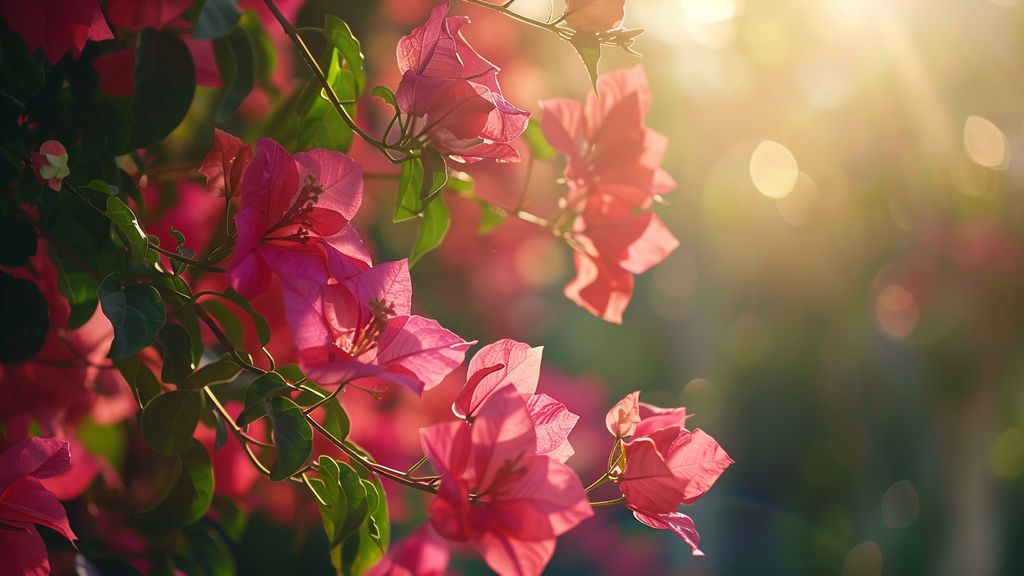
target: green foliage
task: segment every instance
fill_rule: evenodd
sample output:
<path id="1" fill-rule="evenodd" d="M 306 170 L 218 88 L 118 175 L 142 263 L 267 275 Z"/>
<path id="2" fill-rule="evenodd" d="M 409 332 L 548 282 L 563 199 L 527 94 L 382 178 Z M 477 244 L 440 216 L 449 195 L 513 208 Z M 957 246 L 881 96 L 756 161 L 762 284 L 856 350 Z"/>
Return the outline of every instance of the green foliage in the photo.
<path id="1" fill-rule="evenodd" d="M 140 418 L 140 424 L 143 437 L 154 450 L 166 456 L 170 456 L 181 453 L 189 447 L 196 426 L 204 409 L 204 399 L 202 393 L 196 390 L 176 390 L 157 395 L 145 405 Z"/>
<path id="2" fill-rule="evenodd" d="M 26 46 L 17 35 L 9 33 L 0 34 L 0 52 L 3 56 L 0 60 L 0 96 L 4 96 L 15 103 L 23 110 L 27 107 L 29 100 L 43 89 L 46 73 L 42 54 L 38 52 L 34 54 L 30 52 Z"/>
<path id="3" fill-rule="evenodd" d="M 172 472 L 168 491 L 149 507 L 142 511 L 141 519 L 143 525 L 156 534 L 165 536 L 173 534 L 185 526 L 194 523 L 204 516 L 211 504 L 213 498 L 214 478 L 210 457 L 205 447 L 196 440 L 191 439 L 186 449 L 172 461 Z"/>
<path id="4" fill-rule="evenodd" d="M 409 265 L 413 266 L 422 256 L 440 246 L 450 226 L 450 213 L 443 199 L 442 197 L 427 205 L 423 212 L 418 234 L 411 254 L 409 258 Z"/>
<path id="5" fill-rule="evenodd" d="M 253 46 L 253 40 L 245 30 L 239 28 L 224 37 L 217 40 L 214 45 L 218 68 L 221 72 L 224 89 L 215 116 L 216 121 L 223 122 L 231 118 L 255 86 L 257 61 Z"/>
<path id="6" fill-rule="evenodd" d="M 161 393 L 160 383 L 150 369 L 135 356 L 112 359 L 114 364 L 131 387 L 140 406 L 144 406 L 157 395 Z"/>
<path id="7" fill-rule="evenodd" d="M 601 43 L 596 34 L 592 33 L 576 33 L 571 40 L 570 43 L 582 60 L 587 70 L 591 80 L 593 89 L 597 91 L 597 83 L 599 74 L 598 70 L 598 66 L 601 55 Z"/>
<path id="8" fill-rule="evenodd" d="M 40 290 L 30 281 L 14 277 L 0 270 L 0 363 L 16 363 L 31 359 L 43 346 L 49 326 L 49 308 Z"/>
<path id="9" fill-rule="evenodd" d="M 176 383 L 192 373 L 195 368 L 195 361 L 192 356 L 191 339 L 188 331 L 179 324 L 167 322 L 161 329 L 157 338 L 163 360 L 161 379 L 167 383 Z"/>
<path id="10" fill-rule="evenodd" d="M 533 158 L 540 160 L 549 160 L 555 157 L 556 153 L 555 149 L 549 144 L 540 126 L 537 122 L 529 122 L 523 136 Z"/>
<path id="11" fill-rule="evenodd" d="M 254 310 L 248 300 L 232 288 L 229 288 L 219 295 L 244 310 L 252 321 L 261 345 L 266 346 L 270 340 L 270 330 L 269 325 L 263 316 Z"/>
<path id="12" fill-rule="evenodd" d="M 163 139 L 182 122 L 190 106 L 196 87 L 195 68 L 190 52 L 177 33 L 169 30 L 158 31 L 150 28 L 145 28 L 139 32 L 134 71 L 135 85 L 135 96 L 131 106 L 134 120 L 131 137 L 131 148 L 140 148 L 152 145 Z"/>
<path id="13" fill-rule="evenodd" d="M 204 522 L 187 527 L 184 531 L 184 538 L 187 545 L 187 551 L 176 558 L 175 565 L 189 575 L 200 576 L 233 576 L 236 572 L 234 557 L 220 533 L 211 526 Z"/>
<path id="14" fill-rule="evenodd" d="M 112 273 L 100 285 L 98 291 L 101 308 L 113 326 L 114 332 L 110 353 L 110 358 L 119 358 L 131 355 L 153 344 L 165 320 L 164 306 L 158 291 L 150 285 L 142 284 L 130 284 L 122 287 L 118 273 Z"/>
<path id="15" fill-rule="evenodd" d="M 125 203 L 115 196 L 107 196 L 105 213 L 113 225 L 117 235 L 128 250 L 128 255 L 133 262 L 141 262 L 145 260 L 149 250 L 147 234 L 142 229 L 135 214 Z"/>
<path id="16" fill-rule="evenodd" d="M 272 433 L 273 441 L 276 451 L 276 457 L 269 474 L 270 479 L 278 481 L 286 479 L 294 474 L 302 467 L 312 450 L 312 430 L 301 408 L 286 396 L 272 396 L 269 401 L 269 415 L 273 428 Z"/>
<path id="17" fill-rule="evenodd" d="M 232 382 L 242 373 L 242 369 L 230 355 L 225 355 L 214 361 L 200 368 L 189 375 L 176 385 L 181 389 L 200 389 L 204 387 Z"/>
<path id="18" fill-rule="evenodd" d="M 422 205 L 421 192 L 424 180 L 424 168 L 420 158 L 410 158 L 402 163 L 399 180 L 396 208 L 393 220 L 397 223 L 413 219 L 423 211 Z"/>
<path id="19" fill-rule="evenodd" d="M 290 389 L 279 374 L 270 372 L 260 376 L 251 382 L 246 389 L 244 397 L 244 407 L 237 419 L 238 426 L 246 426 L 268 414 L 270 409 L 266 402 L 273 396 L 286 394 Z"/>

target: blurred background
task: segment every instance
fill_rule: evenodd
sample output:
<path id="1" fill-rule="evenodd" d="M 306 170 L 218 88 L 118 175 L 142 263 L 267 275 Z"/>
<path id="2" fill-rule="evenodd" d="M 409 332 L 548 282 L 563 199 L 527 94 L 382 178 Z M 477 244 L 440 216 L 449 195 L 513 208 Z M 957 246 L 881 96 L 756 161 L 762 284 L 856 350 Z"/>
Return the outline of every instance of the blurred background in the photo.
<path id="1" fill-rule="evenodd" d="M 696 520 L 706 558 L 690 558 L 689 548 L 670 534 L 641 527 L 623 510 L 606 510 L 560 540 L 550 574 L 822 575 L 985 575 L 1024 574 L 1024 257 L 1023 4 L 1013 0 L 629 0 L 624 26 L 648 29 L 635 45 L 644 58 L 605 48 L 601 71 L 641 64 L 649 77 L 654 101 L 648 124 L 670 140 L 664 166 L 679 182 L 658 212 L 682 244 L 667 261 L 641 277 L 622 326 L 605 323 L 567 301 L 560 292 L 573 273 L 570 249 L 543 231 L 512 220 L 486 236 L 477 236 L 478 210 L 474 202 L 449 198 L 455 221 L 444 246 L 413 269 L 417 308 L 468 339 L 514 338 L 544 347 L 548 372 L 540 387 L 584 416 L 573 439 L 578 454 L 572 461 L 587 482 L 608 453 L 603 411 L 628 392 L 641 388 L 643 400 L 665 406 L 684 405 L 696 415 L 689 422 L 715 436 L 736 461 L 708 495 L 686 512 Z M 452 10 L 474 20 L 463 32 L 477 50 L 500 67 L 505 97 L 539 117 L 542 97 L 586 97 L 590 82 L 573 49 L 550 34 L 455 0 Z M 396 87 L 395 42 L 427 17 L 431 0 L 352 2 L 309 0 L 296 15 L 300 25 L 318 26 L 326 13 L 344 17 L 361 39 L 373 83 Z M 240 547 L 240 573 L 325 569 L 324 539 L 314 523 L 305 538 L 256 514 Z M 374 173 L 388 169 L 357 145 L 351 153 L 366 164 L 368 193 L 356 225 L 373 243 L 377 261 L 405 256 L 412 244 L 416 226 L 390 224 L 395 183 Z M 481 197 L 511 206 L 524 189 L 538 214 L 553 202 L 562 165 L 558 159 L 536 162 L 527 186 L 525 164 L 468 167 Z M 399 535 L 423 520 L 423 497 L 394 489 Z M 426 394 L 420 412 L 442 417 L 463 376 L 457 373 L 442 387 Z M 539 18 L 562 13 L 560 1 L 516 0 L 512 9 Z M 372 101 L 361 107 L 361 121 L 376 130 L 390 117 Z M 463 574 L 487 573 L 473 554 L 459 554 L 452 569 Z M 414 411 L 419 402 L 402 396 L 388 406 Z M 373 448 L 373 424 L 362 424 L 364 443 Z"/>

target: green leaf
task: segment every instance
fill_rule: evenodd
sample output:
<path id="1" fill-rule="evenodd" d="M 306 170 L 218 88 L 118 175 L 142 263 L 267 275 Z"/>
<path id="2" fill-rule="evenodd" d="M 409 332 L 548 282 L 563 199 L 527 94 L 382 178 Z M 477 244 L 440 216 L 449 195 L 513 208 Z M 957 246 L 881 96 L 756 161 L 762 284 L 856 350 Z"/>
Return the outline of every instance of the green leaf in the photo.
<path id="1" fill-rule="evenodd" d="M 227 425 L 224 418 L 219 411 L 215 411 L 213 414 L 215 421 L 215 428 L 214 451 L 219 449 L 228 441 L 228 434 Z"/>
<path id="2" fill-rule="evenodd" d="M 448 176 L 447 165 L 443 156 L 435 148 L 429 147 L 424 149 L 422 159 L 424 174 L 420 195 L 424 206 L 428 205 L 440 191 L 444 188 L 448 181 Z"/>
<path id="3" fill-rule="evenodd" d="M 268 411 L 265 401 L 272 396 L 288 393 L 289 388 L 282 378 L 274 372 L 269 372 L 253 380 L 246 389 L 244 397 L 244 407 L 237 419 L 237 426 L 246 426 L 266 415 Z"/>
<path id="4" fill-rule="evenodd" d="M 99 286 L 98 293 L 102 310 L 113 326 L 114 338 L 111 344 L 110 358 L 118 358 L 131 355 L 153 344 L 165 320 L 164 305 L 157 290 L 151 286 L 143 284 L 134 284 L 121 288 L 118 279 L 118 275 L 115 273 L 108 276 Z"/>
<path id="5" fill-rule="evenodd" d="M 213 316 L 228 339 L 236 348 L 242 348 L 244 345 L 244 334 L 242 324 L 238 317 L 227 305 L 220 301 L 216 300 L 206 300 L 200 304 L 203 309 Z"/>
<path id="6" fill-rule="evenodd" d="M 265 346 L 269 343 L 271 335 L 269 325 L 263 316 L 254 310 L 246 298 L 230 287 L 222 293 L 223 297 L 243 309 L 249 316 L 253 322 L 261 345 Z"/>
<path id="7" fill-rule="evenodd" d="M 114 364 L 131 387 L 140 406 L 145 406 L 153 398 L 160 394 L 162 390 L 159 382 L 151 370 L 135 356 L 112 359 Z"/>
<path id="8" fill-rule="evenodd" d="M 172 535 L 186 525 L 193 523 L 203 517 L 209 508 L 213 498 L 214 478 L 210 457 L 205 447 L 193 438 L 186 450 L 176 459 L 179 472 L 168 493 L 149 509 L 143 513 L 142 524 L 158 535 Z"/>
<path id="9" fill-rule="evenodd" d="M 424 179 L 424 166 L 419 158 L 412 158 L 402 162 L 401 167 L 396 208 L 393 220 L 397 223 L 409 220 L 420 214 L 423 210 L 421 195 Z"/>
<path id="10" fill-rule="evenodd" d="M 556 151 L 547 141 L 540 126 L 537 122 L 529 122 L 522 136 L 526 142 L 531 154 L 535 159 L 542 160 L 549 160 L 555 157 Z"/>
<path id="11" fill-rule="evenodd" d="M 350 421 L 348 415 L 343 406 L 336 401 L 330 401 L 323 405 L 325 413 L 322 425 L 337 439 L 342 441 L 346 439 L 350 431 Z"/>
<path id="12" fill-rule="evenodd" d="M 149 250 L 147 234 L 143 231 L 135 215 L 127 205 L 115 196 L 109 196 L 107 200 L 105 214 L 111 221 L 118 232 L 118 236 L 122 239 L 129 251 L 129 255 L 132 261 L 139 262 L 144 261 Z"/>
<path id="13" fill-rule="evenodd" d="M 144 28 L 139 32 L 134 70 L 134 76 L 136 89 L 132 107 L 134 122 L 131 139 L 132 148 L 144 148 L 161 141 L 177 127 L 185 117 L 191 104 L 196 86 L 195 67 L 189 50 L 177 33 L 169 29 L 158 31 L 151 28 Z"/>
<path id="14" fill-rule="evenodd" d="M 159 453 L 168 456 L 179 454 L 188 448 L 204 407 L 204 398 L 200 392 L 192 390 L 179 390 L 162 393 L 153 398 L 145 405 L 140 418 L 140 425 L 143 437 L 152 448 Z"/>
<path id="15" fill-rule="evenodd" d="M 308 85 L 307 90 L 311 97 L 299 93 L 299 105 L 296 111 L 298 119 L 298 148 L 303 149 L 314 147 L 322 147 L 334 150 L 346 151 L 350 147 L 353 136 L 351 129 L 342 119 L 329 101 L 322 97 L 322 90 L 317 83 Z M 352 71 L 341 67 L 337 52 L 333 52 L 331 62 L 327 70 L 328 80 L 334 91 L 351 116 L 354 116 L 354 105 L 356 98 L 356 81 Z"/>
<path id="16" fill-rule="evenodd" d="M 23 110 L 27 107 L 29 100 L 44 88 L 46 73 L 46 68 L 40 54 L 31 52 L 18 35 L 10 33 L 0 34 L 0 54 L 4 54 L 0 61 L 0 94 L 8 97 Z"/>
<path id="17" fill-rule="evenodd" d="M 12 214 L 0 216 L 0 266 L 15 267 L 25 265 L 36 252 L 38 236 L 31 224 L 22 218 Z"/>
<path id="18" fill-rule="evenodd" d="M 465 172 L 457 171 L 451 171 L 446 185 L 451 190 L 464 197 L 471 197 L 474 190 L 475 184 L 473 177 Z"/>
<path id="19" fill-rule="evenodd" d="M 346 22 L 332 15 L 326 15 L 324 31 L 328 40 L 341 56 L 348 70 L 352 72 L 354 79 L 354 99 L 358 99 L 365 87 L 367 79 L 364 68 L 364 57 L 361 51 L 361 46 L 359 41 L 354 35 Z"/>
<path id="20" fill-rule="evenodd" d="M 188 545 L 188 556 L 179 559 L 176 563 L 185 573 L 195 576 L 234 576 L 236 570 L 234 558 L 219 532 L 204 523 L 190 527 L 184 531 L 185 539 Z"/>
<path id="21" fill-rule="evenodd" d="M 587 70 L 591 80 L 593 89 L 597 92 L 597 82 L 599 74 L 598 70 L 598 66 L 601 55 L 601 44 L 596 34 L 577 32 L 573 37 L 570 43 L 582 60 Z"/>
<path id="22" fill-rule="evenodd" d="M 256 66 L 256 75 L 261 81 L 269 79 L 276 68 L 277 55 L 275 45 L 268 35 L 266 30 L 263 26 L 259 16 L 253 9 L 249 8 L 244 11 L 242 16 L 238 23 L 239 27 L 244 30 L 249 37 L 253 49 Z"/>
<path id="23" fill-rule="evenodd" d="M 285 364 L 287 365 L 278 366 L 275 371 L 285 379 L 291 382 L 296 382 L 303 379 L 305 377 L 300 367 L 296 364 Z"/>
<path id="24" fill-rule="evenodd" d="M 215 120 L 223 123 L 232 117 L 242 102 L 255 87 L 256 61 L 249 35 L 243 30 L 237 29 L 225 38 L 218 40 L 214 44 L 218 67 L 222 72 L 223 95 L 216 111 Z"/>
<path id="25" fill-rule="evenodd" d="M 43 347 L 49 327 L 49 307 L 38 287 L 30 281 L 14 277 L 0 270 L 0 363 L 18 363 L 30 359 Z"/>
<path id="26" fill-rule="evenodd" d="M 191 352 L 191 338 L 188 331 L 180 325 L 175 323 L 165 323 L 158 334 L 158 342 L 160 346 L 163 363 L 161 378 L 166 383 L 176 383 L 183 379 L 193 372 L 195 368 Z"/>
<path id="27" fill-rule="evenodd" d="M 372 95 L 381 99 L 393 109 L 396 114 L 398 114 L 399 110 L 396 98 L 395 93 L 386 86 L 378 85 L 373 88 L 371 93 Z"/>
<path id="28" fill-rule="evenodd" d="M 478 235 L 484 235 L 489 233 L 502 224 L 505 218 L 504 212 L 498 210 L 492 205 L 483 201 L 477 201 L 480 208 L 480 220 L 477 229 Z"/>
<path id="29" fill-rule="evenodd" d="M 86 188 L 109 195 L 118 195 L 118 187 L 110 184 L 104 180 L 99 179 L 89 180 Z"/>
<path id="30" fill-rule="evenodd" d="M 269 477 L 273 480 L 278 481 L 287 479 L 302 467 L 312 450 L 312 430 L 301 408 L 288 398 L 284 396 L 273 396 L 269 402 L 270 407 L 269 414 L 273 428 L 272 432 L 273 442 L 276 449 L 276 458 L 270 470 Z"/>
<path id="31" fill-rule="evenodd" d="M 335 546 L 339 545 L 351 535 L 356 532 L 365 521 L 368 515 L 368 503 L 366 489 L 363 485 L 359 476 L 349 464 L 342 462 L 338 462 L 339 475 L 338 480 L 340 484 L 341 492 L 345 494 L 347 509 L 343 521 L 337 523 L 331 544 Z"/>
<path id="32" fill-rule="evenodd" d="M 241 17 L 241 11 L 236 0 L 206 0 L 201 7 L 192 35 L 194 38 L 217 39 L 226 36 L 232 32 Z"/>
<path id="33" fill-rule="evenodd" d="M 409 259 L 409 266 L 412 267 L 424 255 L 441 245 L 450 225 L 450 213 L 442 197 L 425 206 L 417 238 Z"/>
<path id="34" fill-rule="evenodd" d="M 200 389 L 204 387 L 231 382 L 237 378 L 243 369 L 235 363 L 231 356 L 226 354 L 222 356 L 217 360 L 200 368 L 188 376 L 178 384 L 178 389 Z"/>
<path id="35" fill-rule="evenodd" d="M 247 514 L 230 498 L 223 496 L 215 496 L 212 503 L 212 508 L 217 511 L 220 526 L 229 540 L 236 543 L 241 541 L 241 539 L 244 534 L 247 521 Z"/>

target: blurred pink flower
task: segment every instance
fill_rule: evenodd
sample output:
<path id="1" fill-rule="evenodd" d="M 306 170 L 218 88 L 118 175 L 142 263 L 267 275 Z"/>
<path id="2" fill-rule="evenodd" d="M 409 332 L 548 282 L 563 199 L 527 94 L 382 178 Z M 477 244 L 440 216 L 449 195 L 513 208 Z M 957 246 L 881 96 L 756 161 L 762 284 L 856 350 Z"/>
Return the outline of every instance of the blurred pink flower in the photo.
<path id="1" fill-rule="evenodd" d="M 27 438 L 14 445 L 0 455 L 0 555 L 4 560 L 0 565 L 0 575 L 47 575 L 50 571 L 47 550 L 35 525 L 40 524 L 57 532 L 73 543 L 77 538 L 70 528 L 64 508 L 53 494 L 42 485 L 41 480 L 56 475 L 69 467 L 71 461 L 70 446 L 65 442 L 47 438 Z"/>
<path id="2" fill-rule="evenodd" d="M 473 544 L 493 570 L 502 574 L 539 575 L 554 553 L 556 537 L 570 530 L 593 514 L 579 478 L 571 468 L 549 457 L 536 454 L 537 438 L 526 404 L 513 387 L 505 386 L 491 395 L 478 411 L 473 424 L 462 421 L 441 424 L 420 430 L 424 451 L 442 478 L 439 491 L 429 506 L 432 526 L 447 539 Z"/>
<path id="3" fill-rule="evenodd" d="M 465 16 L 446 17 L 449 6 L 445 3 L 434 8 L 427 22 L 399 40 L 397 48 L 398 65 L 403 76 L 395 95 L 401 111 L 409 115 L 414 137 L 427 137 L 439 151 L 460 162 L 473 162 L 485 159 L 494 159 L 500 162 L 519 161 L 519 154 L 509 143 L 525 130 L 530 115 L 504 99 L 497 78 L 498 68 L 473 50 L 459 31 L 470 20 Z"/>
<path id="4" fill-rule="evenodd" d="M 113 35 L 105 19 L 98 0 L 0 0 L 0 14 L 9 29 L 19 34 L 32 53 L 41 47 L 50 64 L 55 64 L 69 51 L 75 59 L 79 56 L 87 42 L 112 39 Z"/>
<path id="5" fill-rule="evenodd" d="M 638 66 L 601 75 L 597 94 L 590 94 L 585 103 L 563 98 L 541 101 L 544 112 L 542 128 L 552 146 L 567 156 L 568 162 L 564 173 L 569 189 L 567 204 L 578 215 L 574 222 L 576 276 L 565 288 L 566 296 L 592 313 L 608 321 L 619 323 L 632 296 L 635 274 L 641 274 L 662 261 L 678 246 L 678 241 L 650 208 L 654 201 L 674 187 L 676 183 L 660 166 L 666 144 L 665 137 L 644 126 L 644 118 L 650 108 L 651 97 L 643 69 Z"/>
<path id="6" fill-rule="evenodd" d="M 246 297 L 253 297 L 269 288 L 272 271 L 284 277 L 295 276 L 323 284 L 328 280 L 328 260 L 341 260 L 353 272 L 366 267 L 370 261 L 361 242 L 347 224 L 360 206 L 362 191 L 361 170 L 357 164 L 344 154 L 322 149 L 315 149 L 292 156 L 274 140 L 260 139 L 257 144 L 255 156 L 248 166 L 240 184 L 242 207 L 234 216 L 237 229 L 236 245 L 230 262 L 229 273 L 232 287 Z"/>

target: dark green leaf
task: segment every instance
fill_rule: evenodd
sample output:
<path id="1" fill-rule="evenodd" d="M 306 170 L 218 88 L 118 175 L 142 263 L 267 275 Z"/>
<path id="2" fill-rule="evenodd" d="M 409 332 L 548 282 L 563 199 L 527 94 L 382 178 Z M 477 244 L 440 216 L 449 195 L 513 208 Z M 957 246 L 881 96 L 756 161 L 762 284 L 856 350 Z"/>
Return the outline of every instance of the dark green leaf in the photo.
<path id="1" fill-rule="evenodd" d="M 49 308 L 40 290 L 30 281 L 14 277 L 0 270 L 0 363 L 17 363 L 30 359 L 42 348 L 49 328 Z"/>
<path id="2" fill-rule="evenodd" d="M 215 425 L 215 432 L 214 451 L 219 449 L 228 441 L 228 434 L 227 425 L 224 418 L 219 411 L 214 411 Z"/>
<path id="3" fill-rule="evenodd" d="M 244 346 L 244 338 L 243 327 L 238 317 L 227 305 L 220 301 L 210 299 L 202 302 L 201 307 L 214 317 L 218 324 L 229 340 L 236 348 L 240 348 Z"/>
<path id="4" fill-rule="evenodd" d="M 236 0 L 206 0 L 201 8 L 192 34 L 194 38 L 214 39 L 221 38 L 231 33 L 241 17 L 241 11 Z"/>
<path id="5" fill-rule="evenodd" d="M 254 310 L 246 298 L 230 287 L 222 293 L 225 298 L 243 309 L 250 317 L 254 324 L 261 345 L 266 346 L 270 340 L 270 329 L 268 324 L 264 317 Z"/>
<path id="6" fill-rule="evenodd" d="M 230 382 L 235 380 L 243 369 L 234 361 L 230 355 L 224 355 L 219 359 L 204 366 L 194 372 L 178 384 L 178 388 L 200 389 L 206 386 L 210 386 Z"/>
<path id="7" fill-rule="evenodd" d="M 165 320 L 165 313 L 163 303 L 157 290 L 151 286 L 143 284 L 134 284 L 121 288 L 116 274 L 111 274 L 99 285 L 98 294 L 103 312 L 110 321 L 114 330 L 114 338 L 111 344 L 110 358 L 118 358 L 131 355 L 153 344 Z"/>
<path id="8" fill-rule="evenodd" d="M 421 213 L 423 209 L 421 195 L 424 179 L 424 166 L 419 158 L 412 158 L 402 162 L 399 181 L 398 196 L 393 222 L 402 222 L 414 218 Z"/>
<path id="9" fill-rule="evenodd" d="M 247 521 L 247 514 L 232 499 L 224 496 L 215 496 L 212 503 L 212 508 L 217 511 L 219 518 L 219 525 L 224 532 L 228 539 L 234 542 L 239 542 L 244 534 Z"/>
<path id="10" fill-rule="evenodd" d="M 183 390 L 166 392 L 156 396 L 145 405 L 140 418 L 140 424 L 143 437 L 152 448 L 159 453 L 168 456 L 179 454 L 188 448 L 204 407 L 204 397 L 199 391 Z"/>
<path id="11" fill-rule="evenodd" d="M 286 365 L 278 366 L 275 371 L 288 381 L 292 382 L 296 382 L 303 379 L 305 377 L 300 367 L 296 364 L 288 364 Z"/>
<path id="12" fill-rule="evenodd" d="M 345 495 L 347 506 L 347 510 L 343 521 L 336 524 L 335 531 L 332 541 L 332 546 L 340 545 L 351 535 L 356 532 L 365 521 L 368 515 L 368 503 L 366 489 L 363 485 L 359 476 L 349 464 L 342 462 L 338 462 L 339 475 L 338 480 L 342 491 Z"/>
<path id="13" fill-rule="evenodd" d="M 342 441 L 346 439 L 350 431 L 350 421 L 348 415 L 343 406 L 335 400 L 323 404 L 324 414 L 323 426 L 337 439 Z"/>
<path id="14" fill-rule="evenodd" d="M 196 84 L 194 64 L 189 50 L 177 33 L 169 29 L 158 31 L 151 28 L 143 28 L 138 35 L 134 76 L 136 89 L 132 107 L 134 123 L 131 139 L 133 149 L 147 147 L 160 141 L 179 125 L 187 113 L 192 101 Z"/>
<path id="15" fill-rule="evenodd" d="M 25 109 L 29 100 L 43 89 L 45 81 L 46 69 L 40 54 L 31 53 L 19 36 L 9 32 L 0 35 L 0 52 L 3 56 L 0 60 L 0 95 L 6 96 L 18 105 L 21 109 Z"/>
<path id="16" fill-rule="evenodd" d="M 251 382 L 246 389 L 244 397 L 244 407 L 237 419 L 238 426 L 246 426 L 269 413 L 265 401 L 272 396 L 286 393 L 290 389 L 278 374 L 271 372 L 262 375 Z"/>
<path id="17" fill-rule="evenodd" d="M 162 390 L 159 382 L 150 369 L 135 356 L 112 359 L 114 364 L 131 387 L 140 406 L 145 406 L 153 398 L 160 394 Z"/>
<path id="18" fill-rule="evenodd" d="M 286 479 L 295 473 L 305 462 L 312 450 L 312 430 L 301 408 L 288 398 L 284 396 L 273 396 L 269 402 L 270 407 L 269 414 L 273 428 L 272 432 L 273 442 L 276 449 L 276 458 L 270 470 L 269 477 L 273 480 L 278 481 Z"/>
<path id="19" fill-rule="evenodd" d="M 33 204 L 37 203 L 43 190 L 43 185 L 37 179 L 31 167 L 26 167 L 21 170 L 18 180 L 18 195 L 22 202 Z M 5 37 L 7 35 L 0 35 Z"/>
<path id="20" fill-rule="evenodd" d="M 179 324 L 171 323 L 165 323 L 158 334 L 158 341 L 163 361 L 161 379 L 167 383 L 176 383 L 192 373 L 195 368 L 191 353 L 191 338 L 187 330 Z"/>
<path id="21" fill-rule="evenodd" d="M 276 68 L 276 48 L 262 24 L 259 15 L 251 8 L 244 11 L 238 25 L 249 36 L 255 57 L 257 77 L 261 80 L 268 80 Z"/>
<path id="22" fill-rule="evenodd" d="M 177 466 L 180 471 L 166 496 L 160 500 L 143 514 L 143 525 L 159 535 L 170 535 L 203 517 L 210 506 L 213 496 L 214 480 L 210 457 L 205 447 L 194 438 L 186 450 L 176 459 L 181 463 Z"/>
<path id="23" fill-rule="evenodd" d="M 129 251 L 129 256 L 135 262 L 144 261 L 148 252 L 148 236 L 142 229 L 135 215 L 127 205 L 115 196 L 108 196 L 105 213 L 118 231 L 118 235 L 125 244 Z"/>
<path id="24" fill-rule="evenodd" d="M 420 224 L 419 232 L 409 260 L 410 267 L 414 265 L 422 256 L 441 245 L 450 225 L 450 214 L 443 198 L 439 198 L 426 206 L 423 211 L 423 218 Z"/>
<path id="25" fill-rule="evenodd" d="M 118 195 L 118 187 L 111 185 L 104 180 L 96 179 L 89 181 L 86 187 L 89 189 L 109 195 Z"/>
<path id="26" fill-rule="evenodd" d="M 498 210 L 489 203 L 482 201 L 478 201 L 480 209 L 480 220 L 477 229 L 477 233 L 481 235 L 487 234 L 499 226 L 504 220 L 505 216 L 503 211 Z"/>
<path id="27" fill-rule="evenodd" d="M 29 222 L 13 214 L 0 216 L 0 266 L 15 267 L 24 265 L 36 253 L 38 237 L 36 231 Z"/>
<path id="28" fill-rule="evenodd" d="M 256 62 L 250 38 L 244 30 L 238 29 L 226 37 L 215 42 L 215 48 L 218 66 L 222 73 L 222 82 L 225 88 L 215 116 L 216 121 L 223 122 L 231 118 L 241 103 L 249 94 L 255 86 Z"/>
<path id="29" fill-rule="evenodd" d="M 190 527 L 184 531 L 189 553 L 186 557 L 180 559 L 176 564 L 188 574 L 194 576 L 232 576 L 236 573 L 234 558 L 220 534 L 210 526 L 204 523 Z"/>
<path id="30" fill-rule="evenodd" d="M 592 33 L 587 33 L 579 32 L 575 34 L 570 42 L 573 47 L 581 58 L 587 70 L 591 80 L 593 89 L 597 92 L 598 66 L 601 55 L 601 44 L 596 34 Z"/>

